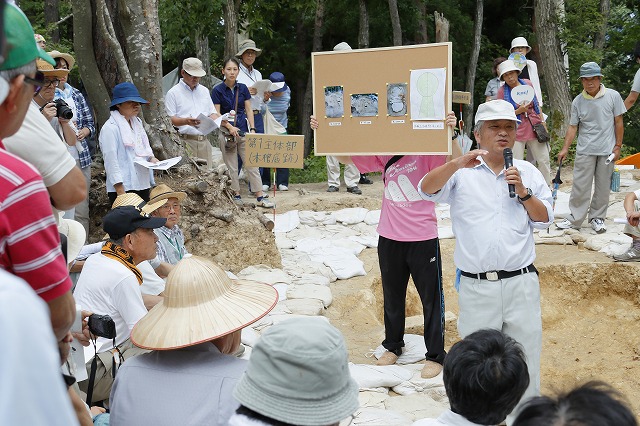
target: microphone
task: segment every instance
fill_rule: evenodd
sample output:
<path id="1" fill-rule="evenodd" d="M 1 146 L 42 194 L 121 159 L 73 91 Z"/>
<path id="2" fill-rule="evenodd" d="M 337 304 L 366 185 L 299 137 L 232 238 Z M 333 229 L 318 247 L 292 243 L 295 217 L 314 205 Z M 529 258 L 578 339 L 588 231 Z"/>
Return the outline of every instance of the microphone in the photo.
<path id="1" fill-rule="evenodd" d="M 506 147 L 503 151 L 503 155 L 505 164 L 505 170 L 513 166 L 513 154 L 511 149 Z M 508 184 L 509 194 L 510 198 L 515 198 L 516 194 L 515 193 L 515 185 L 513 184 Z"/>

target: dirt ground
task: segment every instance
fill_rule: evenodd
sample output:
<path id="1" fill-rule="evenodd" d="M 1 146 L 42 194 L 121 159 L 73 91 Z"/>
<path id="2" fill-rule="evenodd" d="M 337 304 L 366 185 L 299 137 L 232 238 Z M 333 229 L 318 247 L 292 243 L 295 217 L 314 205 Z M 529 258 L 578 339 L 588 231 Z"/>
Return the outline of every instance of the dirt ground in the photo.
<path id="1" fill-rule="evenodd" d="M 537 245 L 536 265 L 540 272 L 543 322 L 542 391 L 549 392 L 566 389 L 576 384 L 595 379 L 607 381 L 627 396 L 637 416 L 640 414 L 640 263 L 619 264 L 602 254 L 573 246 Z M 365 249 L 360 256 L 368 275 L 332 283 L 334 302 L 325 314 L 345 334 L 352 363 L 369 363 L 368 352 L 380 344 L 383 338 L 380 276 L 376 249 Z M 348 207 L 380 208 L 382 184 L 379 176 L 373 176 L 374 185 L 361 185 L 363 196 L 348 194 L 343 186 L 339 193 L 326 193 L 326 183 L 291 185 L 289 192 L 279 192 L 271 198 L 277 203 L 277 213 L 293 210 L 337 210 Z M 453 286 L 455 271 L 453 260 L 454 240 L 442 240 L 442 248 L 446 311 L 457 315 L 457 294 Z M 407 317 L 421 314 L 417 295 L 411 286 L 407 307 Z M 448 349 L 458 338 L 455 319 L 448 315 L 446 339 Z M 421 332 L 421 318 L 414 317 L 407 320 L 407 331 Z M 568 178 L 563 186 L 571 185 Z"/>

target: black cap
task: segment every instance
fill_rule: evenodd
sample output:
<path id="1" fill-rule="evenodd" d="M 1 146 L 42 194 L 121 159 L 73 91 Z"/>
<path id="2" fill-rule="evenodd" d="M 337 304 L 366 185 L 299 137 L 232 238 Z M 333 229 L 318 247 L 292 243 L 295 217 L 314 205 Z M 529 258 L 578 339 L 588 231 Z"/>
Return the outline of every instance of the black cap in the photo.
<path id="1" fill-rule="evenodd" d="M 133 206 L 123 206 L 110 210 L 103 219 L 103 230 L 108 233 L 111 239 L 117 240 L 134 231 L 139 228 L 153 229 L 163 227 L 166 222 L 166 218 L 152 217 Z"/>

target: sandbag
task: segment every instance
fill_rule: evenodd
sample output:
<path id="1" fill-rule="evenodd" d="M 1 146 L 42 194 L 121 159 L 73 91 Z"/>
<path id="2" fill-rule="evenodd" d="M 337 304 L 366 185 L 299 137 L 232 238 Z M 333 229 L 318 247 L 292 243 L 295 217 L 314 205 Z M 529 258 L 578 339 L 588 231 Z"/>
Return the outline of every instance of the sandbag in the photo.
<path id="1" fill-rule="evenodd" d="M 348 208 L 342 209 L 334 213 L 336 220 L 346 225 L 354 224 L 359 223 L 364 221 L 368 211 L 367 209 L 359 207 L 354 208 Z"/>
<path id="2" fill-rule="evenodd" d="M 425 359 L 425 355 L 427 351 L 423 336 L 412 334 L 404 334 L 403 339 L 405 344 L 402 354 L 395 363 L 399 364 L 412 364 Z M 374 350 L 374 355 L 378 360 L 386 350 L 381 344 Z"/>
<path id="3" fill-rule="evenodd" d="M 381 387 L 391 387 L 396 386 L 405 381 L 411 380 L 412 372 L 399 366 L 395 365 L 382 366 L 363 364 L 357 364 L 349 363 L 350 372 L 352 376 L 358 384 L 360 389 L 367 389 Z"/>

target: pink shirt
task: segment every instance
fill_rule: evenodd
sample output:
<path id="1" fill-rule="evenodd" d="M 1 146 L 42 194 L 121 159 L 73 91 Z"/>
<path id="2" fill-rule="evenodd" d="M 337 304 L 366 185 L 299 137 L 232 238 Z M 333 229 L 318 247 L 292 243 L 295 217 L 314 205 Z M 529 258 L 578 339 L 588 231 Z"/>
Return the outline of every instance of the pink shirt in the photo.
<path id="1" fill-rule="evenodd" d="M 516 140 L 522 142 L 537 140 L 535 133 L 533 132 L 532 123 L 536 124 L 542 121 L 539 115 L 534 110 L 533 100 L 529 105 L 526 115 L 523 112 L 520 116 L 522 122 L 518 124 L 516 136 Z M 504 84 L 498 90 L 497 95 L 497 99 L 504 99 Z M 527 79 L 523 79 L 527 85 L 533 87 L 532 83 Z"/>
<path id="2" fill-rule="evenodd" d="M 385 175 L 385 186 L 380 221 L 377 230 L 380 235 L 389 239 L 408 242 L 430 240 L 438 237 L 437 222 L 434 203 L 422 199 L 417 190 L 417 186 L 422 177 L 431 170 L 445 163 L 447 157 L 439 155 L 406 155 L 389 167 Z M 386 164 L 393 156 L 353 156 L 352 160 L 361 173 L 383 171 Z"/>

